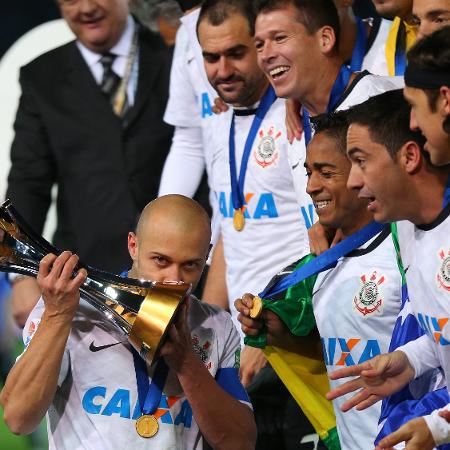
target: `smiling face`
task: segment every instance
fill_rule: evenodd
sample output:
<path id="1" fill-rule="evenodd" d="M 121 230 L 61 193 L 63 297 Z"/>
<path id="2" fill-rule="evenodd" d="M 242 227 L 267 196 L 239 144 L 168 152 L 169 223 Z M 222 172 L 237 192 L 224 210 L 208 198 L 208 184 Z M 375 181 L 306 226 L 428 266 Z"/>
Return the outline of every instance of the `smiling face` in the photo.
<path id="1" fill-rule="evenodd" d="M 335 141 L 324 132 L 315 135 L 308 147 L 305 165 L 308 177 L 307 191 L 313 201 L 320 223 L 325 226 L 333 228 L 341 228 L 345 236 L 350 235 L 372 220 L 371 216 L 367 211 L 367 200 L 359 198 L 355 191 L 347 188 L 347 181 L 351 165 L 346 155 L 339 150 Z"/>
<path id="2" fill-rule="evenodd" d="M 255 103 L 260 99 L 268 85 L 266 78 L 256 64 L 256 53 L 246 17 L 236 13 L 231 15 L 220 25 L 212 25 L 206 17 L 200 22 L 198 29 L 198 35 L 203 54 L 205 68 L 208 79 L 223 100 L 236 106 L 249 106 Z"/>
<path id="3" fill-rule="evenodd" d="M 124 31 L 129 11 L 128 0 L 58 0 L 63 18 L 81 43 L 94 52 L 99 53 L 104 53 L 111 49 L 118 41 Z"/>
<path id="4" fill-rule="evenodd" d="M 417 26 L 417 40 L 432 33 L 433 32 L 450 24 L 450 0 L 413 0 L 413 18 L 414 22 Z"/>
<path id="5" fill-rule="evenodd" d="M 411 203 L 408 197 L 408 181 L 407 176 L 398 163 L 391 158 L 385 146 L 374 141 L 370 135 L 368 127 L 354 123 L 349 126 L 347 137 L 347 152 L 351 162 L 351 168 L 347 184 L 348 188 L 357 191 L 360 198 L 369 199 L 368 210 L 373 213 L 375 220 L 379 222 L 391 222 L 397 220 L 408 219 L 408 213 L 411 207 Z"/>
<path id="6" fill-rule="evenodd" d="M 411 110 L 410 129 L 415 130 L 419 129 L 428 141 L 424 144 L 424 148 L 430 155 L 431 162 L 438 166 L 450 163 L 450 135 L 445 132 L 443 128 L 443 123 L 445 119 L 450 113 L 449 100 L 446 99 L 445 93 L 441 93 L 436 103 L 436 109 L 432 111 L 427 97 L 424 90 L 410 87 L 404 87 L 404 96 L 411 106 Z M 449 88 L 443 88 L 444 91 L 449 91 Z M 450 100 L 450 93 L 448 97 Z"/>
<path id="7" fill-rule="evenodd" d="M 311 86 L 317 83 L 315 66 L 316 68 L 319 58 L 323 57 L 319 47 L 320 41 L 316 34 L 310 34 L 304 25 L 298 21 L 296 8 L 289 4 L 276 10 L 258 13 L 255 25 L 255 44 L 257 51 L 258 64 L 270 81 L 278 97 L 301 99 L 309 91 Z"/>

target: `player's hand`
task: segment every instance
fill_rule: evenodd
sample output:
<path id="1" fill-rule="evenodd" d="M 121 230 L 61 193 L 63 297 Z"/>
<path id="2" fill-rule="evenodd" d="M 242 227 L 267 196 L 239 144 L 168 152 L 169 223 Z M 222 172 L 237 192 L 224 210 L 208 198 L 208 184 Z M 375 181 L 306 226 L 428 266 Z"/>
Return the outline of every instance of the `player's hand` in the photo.
<path id="1" fill-rule="evenodd" d="M 308 230 L 308 234 L 309 240 L 310 250 L 314 255 L 318 256 L 344 239 L 344 237 L 341 230 L 337 230 L 328 228 L 320 224 L 320 222 L 315 222 Z"/>
<path id="2" fill-rule="evenodd" d="M 301 103 L 293 99 L 288 99 L 285 103 L 286 112 L 285 125 L 286 123 L 287 136 L 289 143 L 292 144 L 295 139 L 300 140 L 302 135 L 303 129 L 303 124 L 301 118 Z"/>
<path id="3" fill-rule="evenodd" d="M 160 350 L 160 356 L 164 357 L 167 364 L 177 373 L 179 373 L 187 367 L 191 362 L 198 361 L 194 358 L 198 358 L 193 349 L 193 346 L 191 334 L 188 323 L 189 297 L 187 297 L 178 310 L 176 319 L 169 328 L 166 340 Z"/>
<path id="4" fill-rule="evenodd" d="M 72 320 L 79 303 L 80 296 L 79 289 L 87 277 L 87 273 L 85 269 L 80 269 L 77 274 L 73 277 L 74 272 L 78 263 L 78 256 L 66 250 L 57 257 L 53 254 L 46 255 L 40 262 L 37 280 L 39 286 L 41 290 L 45 305 L 45 315 L 57 317 L 63 320 Z"/>
<path id="5" fill-rule="evenodd" d="M 264 353 L 259 349 L 247 346 L 245 346 L 241 354 L 240 363 L 240 378 L 242 383 L 246 388 L 251 383 L 253 379 L 267 363 Z"/>
<path id="6" fill-rule="evenodd" d="M 370 360 L 358 365 L 351 366 L 335 371 L 330 374 L 330 379 L 334 380 L 351 376 L 357 376 L 359 377 L 349 381 L 327 393 L 326 398 L 332 400 L 346 394 L 356 391 L 358 391 L 354 396 L 342 405 L 341 410 L 345 412 L 354 407 L 358 410 L 366 409 L 385 397 L 396 392 L 406 385 L 410 380 L 414 378 L 415 373 L 407 358 L 406 354 L 400 351 L 396 351 L 391 353 L 380 355 Z"/>
<path id="7" fill-rule="evenodd" d="M 285 348 L 287 343 L 294 338 L 280 317 L 270 310 L 263 310 L 260 317 L 257 319 L 252 319 L 250 316 L 250 309 L 252 308 L 254 295 L 250 294 L 244 294 L 243 298 L 235 300 L 235 308 L 239 311 L 238 320 L 241 324 L 242 331 L 247 335 L 252 336 L 256 336 L 260 333 L 262 328 L 264 327 L 266 334 L 266 339 L 267 345 L 273 345 Z"/>
<path id="8" fill-rule="evenodd" d="M 387 436 L 379 442 L 375 450 L 394 450 L 394 446 L 405 441 L 405 450 L 432 450 L 436 445 L 432 435 L 425 421 L 422 417 L 421 417 L 410 420 L 396 431 Z"/>
<path id="9" fill-rule="evenodd" d="M 212 107 L 212 111 L 216 114 L 220 114 L 224 112 L 228 111 L 229 107 L 220 97 L 216 97 L 214 100 L 214 104 Z"/>
<path id="10" fill-rule="evenodd" d="M 239 313 L 237 319 L 241 324 L 241 328 L 243 332 L 247 335 L 252 336 L 257 336 L 260 332 L 263 327 L 262 321 L 258 319 L 252 319 L 250 316 L 250 310 L 253 305 L 254 294 L 245 293 L 240 299 L 235 300 L 234 304 L 236 308 Z"/>
<path id="11" fill-rule="evenodd" d="M 438 415 L 443 418 L 449 423 L 450 423 L 450 411 L 448 410 L 443 410 L 439 412 L 438 411 Z"/>

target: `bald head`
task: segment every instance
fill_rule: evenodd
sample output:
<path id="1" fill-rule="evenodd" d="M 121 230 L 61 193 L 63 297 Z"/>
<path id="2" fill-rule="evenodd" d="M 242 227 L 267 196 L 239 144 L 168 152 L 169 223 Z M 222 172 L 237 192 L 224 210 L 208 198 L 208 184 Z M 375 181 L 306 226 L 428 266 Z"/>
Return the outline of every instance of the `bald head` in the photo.
<path id="1" fill-rule="evenodd" d="M 200 277 L 209 252 L 211 235 L 210 221 L 206 212 L 198 203 L 191 199 L 180 195 L 168 195 L 159 198 L 148 204 L 143 210 L 137 226 L 136 233 L 129 233 L 128 246 L 133 265 L 130 276 L 143 279 L 159 281 L 184 281 L 196 285 Z"/>
<path id="2" fill-rule="evenodd" d="M 170 194 L 158 198 L 147 204 L 142 212 L 136 228 L 136 233 L 138 239 L 151 222 L 163 222 L 168 226 L 178 228 L 180 233 L 188 233 L 194 229 L 200 228 L 203 232 L 209 244 L 211 236 L 210 218 L 202 206 L 197 202 L 190 198 L 176 194 Z"/>

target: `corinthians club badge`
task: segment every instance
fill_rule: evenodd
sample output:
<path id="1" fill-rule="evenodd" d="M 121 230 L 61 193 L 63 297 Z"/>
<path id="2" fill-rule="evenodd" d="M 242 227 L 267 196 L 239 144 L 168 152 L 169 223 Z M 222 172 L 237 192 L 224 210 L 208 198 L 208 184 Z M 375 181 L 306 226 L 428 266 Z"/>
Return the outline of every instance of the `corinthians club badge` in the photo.
<path id="1" fill-rule="evenodd" d="M 370 276 L 364 275 L 360 277 L 362 284 L 359 291 L 353 300 L 354 307 L 358 312 L 362 314 L 364 318 L 376 312 L 381 315 L 383 300 L 381 296 L 380 286 L 385 282 L 385 276 L 378 276 L 377 272 L 375 269 Z"/>
<path id="2" fill-rule="evenodd" d="M 279 130 L 277 133 L 274 129 L 274 126 L 271 126 L 266 134 L 261 128 L 258 133 L 260 141 L 253 153 L 257 164 L 262 167 L 265 168 L 272 165 L 276 165 L 279 157 L 279 153 L 276 145 L 276 141 L 282 134 Z"/>
<path id="3" fill-rule="evenodd" d="M 439 255 L 439 259 L 441 263 L 437 276 L 438 286 L 449 292 L 450 292 L 450 250 L 446 254 L 444 250 L 440 250 Z"/>

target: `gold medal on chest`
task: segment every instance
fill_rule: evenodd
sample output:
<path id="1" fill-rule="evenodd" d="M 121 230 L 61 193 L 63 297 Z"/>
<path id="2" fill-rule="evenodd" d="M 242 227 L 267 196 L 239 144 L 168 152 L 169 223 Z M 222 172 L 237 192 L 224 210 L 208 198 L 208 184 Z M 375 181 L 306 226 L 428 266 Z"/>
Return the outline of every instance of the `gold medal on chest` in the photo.
<path id="1" fill-rule="evenodd" d="M 141 437 L 146 438 L 150 438 L 156 435 L 159 429 L 158 420 L 152 415 L 145 414 L 138 418 L 135 425 L 136 431 Z"/>
<path id="2" fill-rule="evenodd" d="M 244 214 L 242 208 L 238 209 L 235 209 L 234 212 L 233 221 L 233 225 L 236 231 L 242 231 L 244 227 L 245 223 L 245 219 Z"/>

